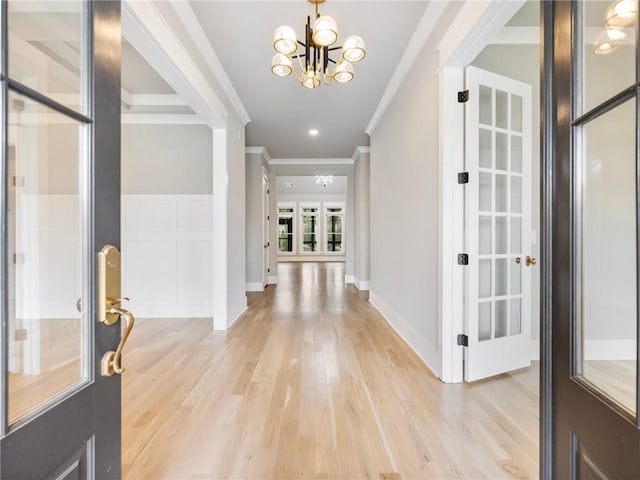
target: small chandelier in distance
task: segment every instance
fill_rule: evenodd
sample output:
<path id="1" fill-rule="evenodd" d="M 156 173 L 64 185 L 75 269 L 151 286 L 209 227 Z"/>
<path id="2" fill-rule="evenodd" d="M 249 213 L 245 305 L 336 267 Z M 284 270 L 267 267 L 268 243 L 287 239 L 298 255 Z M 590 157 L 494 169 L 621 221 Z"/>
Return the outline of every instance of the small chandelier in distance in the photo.
<path id="1" fill-rule="evenodd" d="M 321 15 L 318 11 L 318 5 L 326 0 L 307 0 L 315 6 L 315 21 L 311 25 L 311 17 L 307 16 L 307 23 L 305 27 L 305 42 L 299 41 L 293 28 L 285 25 L 278 27 L 274 34 L 274 47 L 277 53 L 272 58 L 272 73 L 280 77 L 286 77 L 293 73 L 303 86 L 311 89 L 319 87 L 323 81 L 328 86 L 335 81 L 339 83 L 346 83 L 352 80 L 354 75 L 354 69 L 352 63 L 362 60 L 366 55 L 365 44 L 361 37 L 356 35 L 350 36 L 346 39 L 343 46 L 334 46 L 338 40 L 338 30 L 336 21 L 331 16 Z M 337 62 L 330 57 L 331 52 L 342 49 L 342 56 Z M 294 68 L 293 59 L 297 59 L 301 73 Z M 328 68 L 330 63 L 335 64 L 333 71 Z"/>
<path id="2" fill-rule="evenodd" d="M 322 184 L 325 189 L 328 184 L 334 183 L 333 182 L 333 176 L 331 175 L 326 176 L 324 175 L 316 175 L 316 183 L 318 184 Z"/>

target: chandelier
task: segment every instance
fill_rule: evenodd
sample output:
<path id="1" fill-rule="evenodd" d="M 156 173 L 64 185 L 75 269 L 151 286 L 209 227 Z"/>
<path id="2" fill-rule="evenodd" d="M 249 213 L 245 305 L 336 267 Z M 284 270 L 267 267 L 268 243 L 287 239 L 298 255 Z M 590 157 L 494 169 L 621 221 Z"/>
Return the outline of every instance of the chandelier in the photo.
<path id="1" fill-rule="evenodd" d="M 338 40 L 338 30 L 336 21 L 330 16 L 319 14 L 318 5 L 326 0 L 307 0 L 315 6 L 315 21 L 311 24 L 311 16 L 307 17 L 305 28 L 304 42 L 297 39 L 296 33 L 292 27 L 285 25 L 278 27 L 274 34 L 274 47 L 277 53 L 273 56 L 271 70 L 276 76 L 285 77 L 294 73 L 299 82 L 305 87 L 311 89 L 319 87 L 323 83 L 329 86 L 334 80 L 339 83 L 346 83 L 352 80 L 354 75 L 354 69 L 352 63 L 362 60 L 366 55 L 365 44 L 361 37 L 354 35 L 347 37 L 342 46 L 334 46 Z M 341 56 L 337 61 L 331 58 L 331 53 L 342 49 Z M 293 59 L 297 59 L 300 72 L 294 68 Z M 335 65 L 331 71 L 330 64 Z"/>
<path id="2" fill-rule="evenodd" d="M 324 175 L 316 175 L 316 183 L 318 184 L 322 184 L 325 189 L 327 185 L 333 183 L 333 176 L 331 175 L 326 176 Z"/>

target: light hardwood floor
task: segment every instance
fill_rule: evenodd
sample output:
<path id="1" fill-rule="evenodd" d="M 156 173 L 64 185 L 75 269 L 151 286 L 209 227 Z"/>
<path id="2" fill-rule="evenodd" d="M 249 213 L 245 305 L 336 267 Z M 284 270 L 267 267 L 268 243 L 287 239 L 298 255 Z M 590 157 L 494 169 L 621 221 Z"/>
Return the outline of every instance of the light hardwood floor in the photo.
<path id="1" fill-rule="evenodd" d="M 343 283 L 344 264 L 279 264 L 280 284 L 250 298 L 250 310 L 226 333 L 212 332 L 209 320 L 141 320 L 137 325 L 125 353 L 123 383 L 123 466 L 125 479 L 309 478 L 376 479 L 467 479 L 538 478 L 538 367 L 468 385 L 445 385 L 435 378 L 368 302 L 366 295 Z"/>

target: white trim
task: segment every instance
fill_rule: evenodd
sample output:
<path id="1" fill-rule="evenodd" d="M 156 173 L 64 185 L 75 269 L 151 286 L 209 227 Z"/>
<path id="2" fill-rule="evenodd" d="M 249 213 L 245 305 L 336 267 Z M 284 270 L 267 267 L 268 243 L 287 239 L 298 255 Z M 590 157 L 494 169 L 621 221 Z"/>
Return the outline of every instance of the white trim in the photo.
<path id="1" fill-rule="evenodd" d="M 508 1 L 500 0 L 481 1 L 467 0 L 460 10 L 448 29 L 442 37 L 437 46 L 439 64 L 438 71 L 446 66 L 453 67 L 463 67 L 470 63 L 506 24 L 527 0 L 512 0 Z"/>
<path id="2" fill-rule="evenodd" d="M 249 292 L 263 292 L 264 290 L 264 285 L 260 282 L 247 282 L 246 285 L 246 291 Z"/>
<path id="3" fill-rule="evenodd" d="M 270 163 L 271 159 L 271 158 L 266 148 L 267 147 L 261 146 L 249 146 L 245 147 L 245 154 L 255 154 L 260 155 L 264 158 L 268 165 Z"/>
<path id="4" fill-rule="evenodd" d="M 247 311 L 249 307 L 245 306 L 235 319 L 228 324 L 227 329 L 231 328 Z"/>
<path id="5" fill-rule="evenodd" d="M 121 116 L 121 124 L 156 124 L 179 125 L 206 125 L 208 124 L 195 114 L 154 114 L 132 113 L 123 113 Z"/>
<path id="6" fill-rule="evenodd" d="M 365 130 L 367 134 L 371 135 L 377 126 L 389 105 L 397 93 L 406 77 L 410 71 L 424 45 L 438 23 L 447 6 L 448 2 L 440 1 L 431 1 L 428 5 L 402 56 L 394 73 L 377 107 Z"/>
<path id="7" fill-rule="evenodd" d="M 213 128 L 226 128 L 228 112 L 220 98 L 211 86 L 190 55 L 156 7 L 152 2 L 143 2 L 132 0 L 125 0 L 122 5 L 122 34 L 129 42 L 166 81 L 182 99 Z"/>
<path id="8" fill-rule="evenodd" d="M 354 283 L 355 279 L 354 275 L 345 275 L 345 284 L 352 284 Z"/>
<path id="9" fill-rule="evenodd" d="M 227 129 L 216 129 L 212 131 L 213 145 L 213 241 L 213 313 L 213 329 L 217 331 L 227 330 L 229 326 L 228 320 L 229 310 L 228 286 L 228 192 L 227 175 L 228 171 L 227 162 Z"/>
<path id="10" fill-rule="evenodd" d="M 127 91 L 126 101 L 124 96 L 120 99 L 129 106 L 186 106 L 187 104 L 179 95 L 175 94 L 132 94 Z M 125 92 L 123 88 L 123 93 Z"/>
<path id="11" fill-rule="evenodd" d="M 325 165 L 348 164 L 353 164 L 353 158 L 281 158 L 275 158 L 268 161 L 269 165 Z"/>
<path id="12" fill-rule="evenodd" d="M 356 147 L 352 156 L 352 163 L 355 164 L 363 155 L 367 155 L 367 157 L 370 157 L 370 147 L 363 146 L 359 146 L 357 147 Z"/>
<path id="13" fill-rule="evenodd" d="M 279 282 L 278 275 L 270 275 L 268 280 L 268 284 L 271 285 L 277 285 Z"/>
<path id="14" fill-rule="evenodd" d="M 587 339 L 585 342 L 585 353 L 584 358 L 587 360 L 636 360 L 637 352 L 637 348 L 636 339 L 625 339 L 591 340 Z"/>
<path id="15" fill-rule="evenodd" d="M 215 78 L 222 88 L 239 118 L 244 125 L 250 122 L 250 118 L 232 83 L 226 73 L 218 57 L 191 6 L 188 1 L 174 1 L 169 2 L 178 17 L 191 37 L 193 42 Z"/>
<path id="16" fill-rule="evenodd" d="M 370 290 L 370 281 L 366 280 L 361 280 L 357 278 L 355 278 L 353 282 L 357 289 L 362 291 L 366 291 Z"/>
<path id="17" fill-rule="evenodd" d="M 438 369 L 433 366 L 438 365 L 440 356 L 437 350 L 428 342 L 405 320 L 398 314 L 383 300 L 372 291 L 369 292 L 369 301 L 373 306 L 409 347 L 413 350 L 426 366 L 435 376 L 439 377 Z"/>

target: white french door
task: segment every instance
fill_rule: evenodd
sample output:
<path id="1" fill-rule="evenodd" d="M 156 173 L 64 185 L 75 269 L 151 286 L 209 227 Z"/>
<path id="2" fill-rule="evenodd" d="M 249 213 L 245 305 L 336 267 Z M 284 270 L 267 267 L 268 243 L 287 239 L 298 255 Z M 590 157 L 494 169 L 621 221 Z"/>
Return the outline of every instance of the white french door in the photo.
<path id="1" fill-rule="evenodd" d="M 473 381 L 530 365 L 531 323 L 531 271 L 537 261 L 531 257 L 531 216 L 532 86 L 473 67 L 466 67 L 466 82 L 469 98 L 466 104 L 465 162 L 469 178 L 465 190 L 465 248 L 467 255 L 465 305 L 468 346 L 465 350 L 465 381 Z"/>

